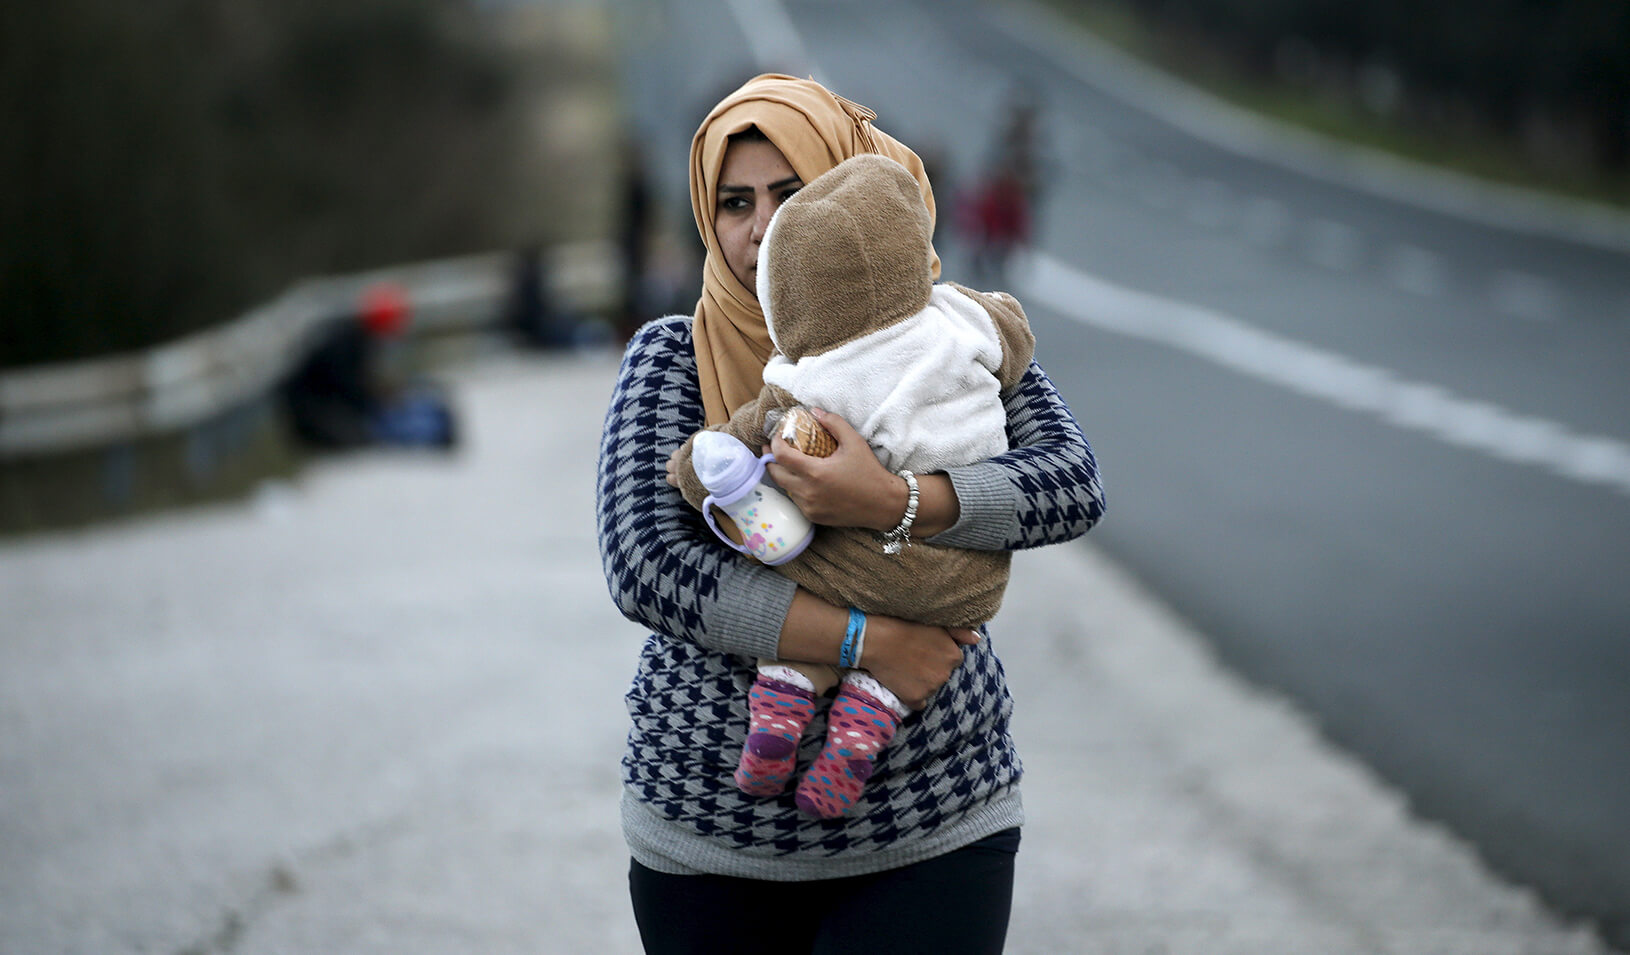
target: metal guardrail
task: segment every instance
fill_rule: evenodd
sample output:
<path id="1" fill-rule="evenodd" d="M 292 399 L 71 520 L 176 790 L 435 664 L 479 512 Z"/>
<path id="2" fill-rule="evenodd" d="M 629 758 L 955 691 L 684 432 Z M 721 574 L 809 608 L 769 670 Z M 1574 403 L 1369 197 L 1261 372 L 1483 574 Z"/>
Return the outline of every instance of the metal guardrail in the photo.
<path id="1" fill-rule="evenodd" d="M 437 334 L 497 326 L 511 294 L 518 258 L 512 253 L 492 253 L 299 282 L 281 295 L 233 321 L 138 353 L 0 372 L 0 461 L 100 446 L 187 428 L 271 389 L 307 351 L 317 327 L 352 308 L 365 288 L 386 281 L 403 289 L 411 306 L 410 334 Z M 615 304 L 622 279 L 619 261 L 610 242 L 587 242 L 553 247 L 544 253 L 543 270 L 553 300 L 581 312 L 603 311 Z"/>

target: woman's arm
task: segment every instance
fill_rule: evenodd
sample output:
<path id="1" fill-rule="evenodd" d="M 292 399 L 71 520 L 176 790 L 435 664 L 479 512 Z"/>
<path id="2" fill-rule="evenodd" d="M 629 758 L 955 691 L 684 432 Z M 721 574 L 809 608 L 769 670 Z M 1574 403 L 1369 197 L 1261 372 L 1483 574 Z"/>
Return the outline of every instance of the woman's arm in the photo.
<path id="1" fill-rule="evenodd" d="M 1016 387 L 1003 394 L 1010 450 L 984 462 L 918 477 L 920 501 L 911 536 L 939 545 L 981 550 L 1013 550 L 1072 540 L 1088 531 L 1103 514 L 1105 502 L 1094 454 L 1066 404 L 1040 367 L 1032 361 Z M 801 455 L 778 438 L 771 444 L 778 461 L 770 466 L 771 476 L 815 523 L 886 530 L 898 525 L 907 507 L 906 481 L 884 469 L 862 437 L 837 415 L 823 414 L 820 420 L 839 440 L 839 450 L 825 460 Z"/>
<path id="2" fill-rule="evenodd" d="M 921 709 L 963 661 L 963 647 L 978 643 L 978 633 L 964 629 L 949 630 L 879 615 L 868 615 L 861 665 L 911 709 Z M 848 610 L 828 604 L 800 588 L 793 600 L 780 637 L 778 658 L 833 665 L 839 665 L 839 650 L 848 626 Z"/>
<path id="3" fill-rule="evenodd" d="M 599 546 L 608 587 L 621 613 L 655 631 L 722 651 L 753 656 L 776 656 L 778 639 L 796 588 L 789 580 L 736 554 L 715 539 L 700 515 L 665 478 L 666 463 L 677 446 L 705 424 L 688 321 L 674 318 L 648 323 L 634 336 L 626 351 L 607 410 L 600 448 L 596 490 Z"/>
<path id="4" fill-rule="evenodd" d="M 1017 550 L 1070 541 L 1086 533 L 1101 519 L 1107 503 L 1095 456 L 1070 409 L 1039 365 L 1033 361 L 1017 387 L 1003 394 L 1010 450 L 982 463 L 949 470 L 961 513 L 955 525 L 931 540 L 938 545 L 987 550 Z"/>
<path id="5" fill-rule="evenodd" d="M 597 509 L 602 562 L 611 595 L 624 615 L 660 633 L 725 652 L 754 657 L 778 657 L 836 664 L 847 627 L 847 609 L 832 606 L 797 588 L 789 579 L 724 547 L 664 476 L 668 458 L 679 444 L 701 426 L 703 417 L 688 326 L 681 318 L 647 323 L 629 344 L 609 405 L 601 443 L 597 480 Z M 974 635 L 874 615 L 868 624 L 865 659 L 868 668 L 910 705 L 921 705 L 961 661 L 961 644 L 974 642 Z"/>

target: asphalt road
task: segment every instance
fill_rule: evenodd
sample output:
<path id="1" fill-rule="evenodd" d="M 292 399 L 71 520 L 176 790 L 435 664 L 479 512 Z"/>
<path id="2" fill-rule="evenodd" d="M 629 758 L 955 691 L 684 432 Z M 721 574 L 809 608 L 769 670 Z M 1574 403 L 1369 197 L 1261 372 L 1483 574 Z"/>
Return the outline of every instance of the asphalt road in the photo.
<path id="1" fill-rule="evenodd" d="M 1411 174 L 1270 136 L 1224 109 L 1123 66 L 1027 4 L 816 1 L 720 3 L 621 3 L 626 88 L 653 173 L 681 230 L 687 225 L 683 157 L 695 124 L 716 96 L 759 69 L 811 73 L 880 113 L 879 124 L 935 159 L 942 203 L 979 167 L 1002 103 L 1019 83 L 1041 97 L 1050 165 L 1035 264 L 1011 277 L 1037 328 L 1040 357 L 1081 418 L 1105 468 L 1112 509 L 1094 540 L 1198 625 L 1233 667 L 1307 706 L 1327 734 L 1407 792 L 1417 812 L 1451 825 L 1507 875 L 1538 887 L 1555 905 L 1602 919 L 1621 944 L 1630 943 L 1630 832 L 1623 799 L 1630 786 L 1630 511 L 1630 231 L 1622 222 Z M 960 252 L 942 231 L 949 277 L 956 278 Z"/>
<path id="2" fill-rule="evenodd" d="M 611 351 L 541 356 L 492 350 L 441 369 L 464 438 L 453 454 L 366 452 L 319 461 L 288 483 L 267 483 L 253 499 L 158 513 L 108 525 L 0 541 L 0 952 L 33 955 L 328 955 L 603 955 L 639 952 L 619 823 L 619 760 L 629 718 L 622 698 L 647 631 L 617 614 L 599 570 L 593 516 L 595 450 L 619 355 Z M 1461 840 L 1409 814 L 1397 792 L 1315 734 L 1298 708 L 1231 675 L 1182 621 L 1090 544 L 1023 552 L 991 638 L 1014 687 L 1026 820 L 1007 950 L 1015 955 L 1154 952 L 1183 955 L 1608 955 L 1589 928 L 1545 909 L 1530 890 L 1495 878 Z"/>

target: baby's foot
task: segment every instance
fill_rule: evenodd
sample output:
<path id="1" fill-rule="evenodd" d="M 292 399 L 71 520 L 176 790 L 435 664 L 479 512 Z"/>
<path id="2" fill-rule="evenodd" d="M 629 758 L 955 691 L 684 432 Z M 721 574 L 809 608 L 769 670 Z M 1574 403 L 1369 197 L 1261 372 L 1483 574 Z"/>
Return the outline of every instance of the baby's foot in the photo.
<path id="1" fill-rule="evenodd" d="M 814 715 L 814 696 L 812 691 L 761 675 L 755 681 L 749 693 L 750 721 L 748 733 L 734 778 L 736 784 L 743 792 L 757 796 L 773 796 L 783 791 L 794 770 L 798 741 Z"/>
<path id="2" fill-rule="evenodd" d="M 806 813 L 828 819 L 840 817 L 854 807 L 865 784 L 874 772 L 876 757 L 889 742 L 899 726 L 900 718 L 890 707 L 846 681 L 830 709 L 826 742 L 820 754 L 801 779 L 795 795 L 796 804 Z"/>

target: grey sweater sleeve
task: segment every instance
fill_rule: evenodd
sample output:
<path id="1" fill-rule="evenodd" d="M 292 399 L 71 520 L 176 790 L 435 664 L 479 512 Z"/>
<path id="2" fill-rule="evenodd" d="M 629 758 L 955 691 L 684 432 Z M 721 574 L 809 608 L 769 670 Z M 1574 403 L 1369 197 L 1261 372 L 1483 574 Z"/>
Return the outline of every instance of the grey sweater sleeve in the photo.
<path id="1" fill-rule="evenodd" d="M 623 614 L 657 632 L 723 652 L 759 657 L 776 657 L 780 631 L 797 587 L 791 580 L 726 548 L 663 476 L 667 457 L 704 422 L 688 319 L 676 317 L 646 324 L 629 344 L 609 406 L 601 441 L 597 482 L 598 538 L 608 588 Z M 954 527 L 931 539 L 934 544 L 980 550 L 1012 550 L 1065 541 L 1084 534 L 1103 514 L 1104 499 L 1093 454 L 1069 410 L 1039 366 L 1033 364 L 1018 386 L 1004 396 L 1011 450 L 991 460 L 948 472 L 959 497 L 960 519 Z"/>
<path id="2" fill-rule="evenodd" d="M 697 511 L 663 477 L 668 456 L 705 422 L 688 322 L 682 315 L 648 323 L 636 334 L 626 350 L 606 415 L 600 447 L 596 491 L 598 537 L 604 573 L 614 601 L 625 616 L 669 637 L 691 641 L 711 649 L 754 657 L 773 657 L 797 585 L 781 575 L 730 550 L 712 534 Z"/>
<path id="3" fill-rule="evenodd" d="M 988 461 L 948 470 L 961 509 L 957 524 L 928 541 L 938 545 L 983 550 L 1015 550 L 1068 541 L 1086 533 L 1102 516 L 1106 503 L 1095 456 L 1068 406 L 1037 363 L 1033 362 L 1016 387 L 1003 394 L 1010 450 Z"/>

